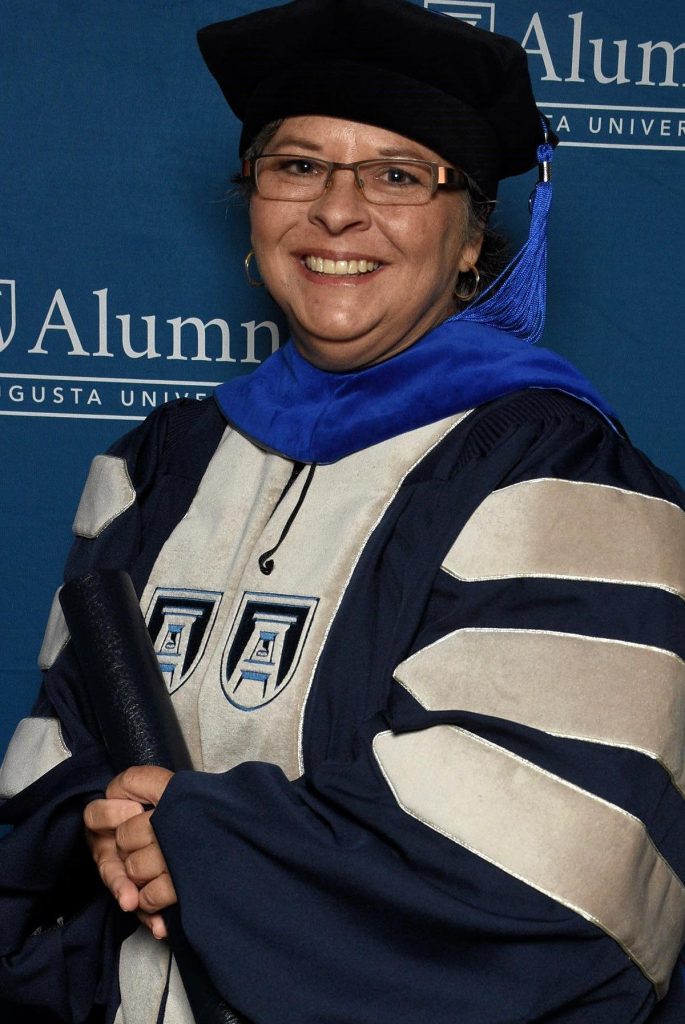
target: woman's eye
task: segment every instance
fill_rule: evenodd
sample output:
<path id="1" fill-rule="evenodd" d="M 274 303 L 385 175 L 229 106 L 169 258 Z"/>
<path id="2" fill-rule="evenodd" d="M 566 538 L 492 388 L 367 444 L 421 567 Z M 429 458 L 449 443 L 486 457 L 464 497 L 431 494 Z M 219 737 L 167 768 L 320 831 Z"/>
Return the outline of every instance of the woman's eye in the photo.
<path id="1" fill-rule="evenodd" d="M 381 169 L 379 176 L 385 183 L 398 186 L 415 185 L 419 183 L 417 176 L 404 168 L 396 166 L 391 166 Z"/>
<path id="2" fill-rule="evenodd" d="M 319 169 L 318 165 L 309 160 L 303 159 L 298 159 L 288 158 L 278 163 L 277 170 L 282 173 L 299 176 L 312 176 L 318 173 Z"/>

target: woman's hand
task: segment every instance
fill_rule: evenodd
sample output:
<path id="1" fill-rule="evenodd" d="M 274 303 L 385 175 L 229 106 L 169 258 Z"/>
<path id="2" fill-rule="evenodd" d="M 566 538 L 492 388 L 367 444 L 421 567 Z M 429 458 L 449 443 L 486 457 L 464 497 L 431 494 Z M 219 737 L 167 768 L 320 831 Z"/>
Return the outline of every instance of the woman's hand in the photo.
<path id="1" fill-rule="evenodd" d="M 84 813 L 84 820 L 86 827 L 86 838 L 102 880 L 124 911 L 133 911 L 138 909 L 138 888 L 128 877 L 124 863 L 118 852 L 116 838 L 116 829 L 127 820 L 142 813 L 143 809 L 139 803 L 129 800 L 101 799 L 93 801 L 86 806 Z"/>
<path id="2" fill-rule="evenodd" d="M 123 910 L 136 912 L 140 920 L 160 939 L 167 935 L 160 911 L 176 902 L 176 893 L 150 821 L 152 811 L 144 808 L 158 803 L 173 773 L 159 767 L 135 766 L 118 775 L 108 786 L 105 799 L 92 801 L 86 808 L 84 814 L 88 842 L 102 879 Z"/>

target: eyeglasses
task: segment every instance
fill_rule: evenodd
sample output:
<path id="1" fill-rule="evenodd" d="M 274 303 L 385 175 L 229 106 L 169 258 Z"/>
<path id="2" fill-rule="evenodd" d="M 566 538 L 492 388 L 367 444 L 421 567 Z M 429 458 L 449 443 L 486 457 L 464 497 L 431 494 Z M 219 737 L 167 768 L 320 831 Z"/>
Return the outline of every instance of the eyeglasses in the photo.
<path id="1" fill-rule="evenodd" d="M 305 202 L 319 199 L 329 187 L 335 170 L 348 170 L 354 173 L 355 185 L 367 201 L 374 204 L 391 206 L 422 205 L 429 202 L 438 189 L 464 190 L 469 187 L 467 176 L 458 169 L 411 158 L 396 160 L 382 159 L 344 163 L 315 159 L 301 155 L 283 154 L 265 154 L 243 164 L 243 180 L 251 182 L 261 197 L 270 200 Z"/>

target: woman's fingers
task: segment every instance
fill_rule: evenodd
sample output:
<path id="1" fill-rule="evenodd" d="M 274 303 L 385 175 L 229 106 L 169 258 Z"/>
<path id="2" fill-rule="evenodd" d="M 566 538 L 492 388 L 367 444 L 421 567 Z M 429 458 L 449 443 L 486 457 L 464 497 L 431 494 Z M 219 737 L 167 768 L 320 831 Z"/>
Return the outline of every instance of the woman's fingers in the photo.
<path id="1" fill-rule="evenodd" d="M 158 844 L 150 820 L 152 812 L 148 811 L 127 820 L 118 827 L 115 834 L 117 853 L 124 865 L 127 876 L 139 888 L 138 899 L 138 907 L 150 915 L 176 902 L 176 895 L 163 854 Z"/>
<path id="2" fill-rule="evenodd" d="M 160 875 L 167 873 L 167 867 L 163 856 L 157 843 L 153 843 L 141 849 L 137 849 L 125 857 L 124 864 L 127 876 L 137 885 L 141 887 Z"/>
<path id="3" fill-rule="evenodd" d="M 115 836 L 120 855 L 124 859 L 133 852 L 156 842 L 156 837 L 150 822 L 152 811 L 147 811 L 123 820 L 116 829 Z"/>
<path id="4" fill-rule="evenodd" d="M 173 773 L 163 768 L 155 766 L 132 766 L 114 778 L 110 783 L 105 794 L 109 798 L 126 799 L 138 801 L 138 803 L 156 806 L 160 799 Z"/>
<path id="5" fill-rule="evenodd" d="M 159 911 L 176 902 L 176 893 L 150 821 L 152 812 L 144 809 L 144 805 L 156 805 L 173 774 L 165 769 L 149 766 L 135 766 L 118 775 L 108 786 L 106 799 L 91 801 L 84 810 L 87 840 L 103 882 L 117 900 L 122 910 L 135 911 L 158 939 L 166 936 L 166 929 Z"/>
<path id="6" fill-rule="evenodd" d="M 119 825 L 142 812 L 142 805 L 138 802 L 126 799 L 99 799 L 89 802 L 84 811 L 84 822 L 88 830 L 101 834 L 113 832 Z"/>
<path id="7" fill-rule="evenodd" d="M 170 876 L 167 871 L 153 879 L 138 892 L 138 903 L 140 910 L 153 915 L 177 902 L 177 896 Z"/>
<path id="8" fill-rule="evenodd" d="M 84 821 L 86 828 L 86 839 L 102 880 L 124 911 L 132 911 L 138 908 L 138 889 L 134 882 L 128 877 L 123 859 L 119 856 L 115 835 L 116 829 L 124 822 L 141 815 L 142 807 L 138 802 L 122 799 L 108 800 L 102 799 L 89 802 L 84 811 Z"/>
<path id="9" fill-rule="evenodd" d="M 168 934 L 164 920 L 161 914 L 149 914 L 139 910 L 135 913 L 141 923 L 150 930 L 156 939 L 166 939 Z"/>
<path id="10" fill-rule="evenodd" d="M 118 854 L 114 837 L 99 835 L 93 831 L 87 834 L 88 843 L 102 881 L 112 894 L 123 911 L 132 911 L 137 909 L 139 905 L 139 898 L 138 887 L 128 876 L 124 863 Z"/>

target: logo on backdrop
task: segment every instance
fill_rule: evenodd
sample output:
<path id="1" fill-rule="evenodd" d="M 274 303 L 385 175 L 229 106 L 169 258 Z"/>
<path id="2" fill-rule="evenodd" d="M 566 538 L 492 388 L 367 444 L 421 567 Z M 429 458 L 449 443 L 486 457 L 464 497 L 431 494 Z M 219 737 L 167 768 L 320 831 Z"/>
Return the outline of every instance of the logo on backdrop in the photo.
<path id="1" fill-rule="evenodd" d="M 462 20 L 474 26 L 491 31 L 495 31 L 495 4 L 490 2 L 468 2 L 468 0 L 425 0 L 424 6 L 435 12 Z"/>
<path id="2" fill-rule="evenodd" d="M 169 693 L 175 692 L 187 681 L 197 666 L 204 652 L 217 615 L 223 593 L 194 590 L 156 588 L 146 618 L 161 671 L 167 683 Z"/>
<path id="3" fill-rule="evenodd" d="M 245 592 L 229 635 L 222 661 L 221 678 L 223 691 L 230 703 L 241 710 L 252 711 L 271 702 L 282 693 L 294 675 L 318 602 L 319 598 Z"/>
<path id="4" fill-rule="evenodd" d="M 33 328 L 17 323 L 17 283 L 11 279 L 0 280 L 0 415 L 56 416 L 91 419 L 140 420 L 159 405 L 176 398 L 206 398 L 225 375 L 223 365 L 256 366 L 280 346 L 279 326 L 271 320 L 241 322 L 238 329 L 220 317 L 206 320 L 193 316 L 168 318 L 117 312 L 106 287 L 73 297 L 57 287 L 42 309 L 30 303 L 37 322 Z M 112 358 L 127 365 L 160 366 L 154 379 L 141 379 L 132 375 L 104 376 Z M 199 369 L 198 363 L 217 376 L 211 380 L 192 380 L 188 371 L 180 380 L 173 372 L 185 367 Z M 7 358 L 20 356 L 30 372 L 3 372 L 3 352 L 8 352 Z M 56 359 L 63 366 L 78 368 L 77 373 L 41 373 L 46 363 L 54 368 Z"/>
<path id="5" fill-rule="evenodd" d="M 0 281 L 0 353 L 8 347 L 14 335 L 16 324 L 15 281 L 6 279 Z"/>
<path id="6" fill-rule="evenodd" d="M 626 10 L 614 15 L 611 38 L 605 38 L 600 32 L 606 21 L 596 9 L 576 10 L 577 4 L 569 4 L 566 11 L 559 10 L 559 5 L 535 4 L 501 4 L 498 31 L 518 39 L 527 52 L 535 92 L 540 108 L 547 114 L 562 144 L 579 147 L 685 152 L 685 104 L 677 90 L 685 87 L 685 41 L 658 37 L 657 29 L 649 40 L 630 35 Z M 424 0 L 424 7 L 495 32 L 496 4 L 449 0 Z"/>

